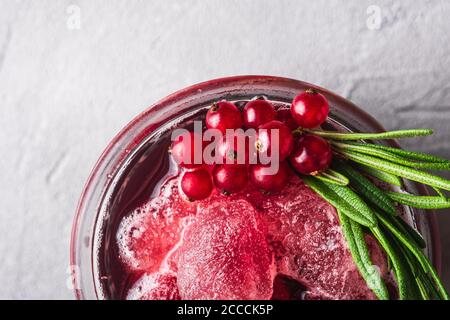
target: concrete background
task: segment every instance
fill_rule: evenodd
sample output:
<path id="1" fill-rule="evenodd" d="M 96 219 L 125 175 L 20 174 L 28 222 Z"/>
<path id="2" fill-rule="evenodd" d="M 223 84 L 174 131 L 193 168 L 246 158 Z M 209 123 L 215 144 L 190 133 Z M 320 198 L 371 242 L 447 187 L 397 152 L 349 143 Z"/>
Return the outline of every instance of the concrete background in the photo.
<path id="1" fill-rule="evenodd" d="M 350 99 L 376 117 L 389 129 L 428 127 L 436 129 L 436 137 L 404 143 L 410 148 L 449 157 L 450 135 L 450 1 L 326 0 L 303 1 L 223 0 L 94 1 L 90 0 L 30 1 L 0 0 L 0 298 L 72 299 L 73 295 L 66 285 L 68 275 L 69 237 L 75 207 L 84 183 L 97 158 L 113 136 L 137 114 L 150 104 L 176 90 L 207 79 L 240 74 L 264 74 L 291 77 L 318 84 Z M 439 217 L 444 253 L 444 279 L 450 288 L 450 213 L 440 212 Z"/>

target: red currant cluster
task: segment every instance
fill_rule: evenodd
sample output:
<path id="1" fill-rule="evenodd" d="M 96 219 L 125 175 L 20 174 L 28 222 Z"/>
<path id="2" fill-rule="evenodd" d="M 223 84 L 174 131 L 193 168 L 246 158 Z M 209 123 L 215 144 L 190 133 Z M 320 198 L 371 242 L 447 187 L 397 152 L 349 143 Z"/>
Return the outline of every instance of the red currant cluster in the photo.
<path id="1" fill-rule="evenodd" d="M 185 139 L 181 138 L 174 142 L 171 148 L 171 153 L 177 163 L 185 170 L 180 181 L 181 189 L 190 200 L 201 200 L 207 198 L 211 193 L 214 186 L 226 194 L 236 193 L 244 189 L 250 180 L 255 187 L 265 192 L 280 192 L 287 183 L 291 172 L 288 161 L 294 169 L 302 174 L 315 174 L 328 168 L 332 157 L 331 148 L 325 139 L 311 134 L 293 135 L 293 130 L 300 128 L 310 129 L 321 125 L 327 118 L 329 111 L 329 106 L 325 97 L 316 91 L 309 89 L 295 97 L 289 109 L 283 108 L 276 110 L 270 102 L 263 98 L 258 98 L 250 101 L 246 104 L 241 112 L 235 104 L 227 101 L 221 101 L 213 104 L 206 114 L 206 128 L 211 129 L 218 129 L 223 135 L 223 139 L 217 142 L 216 151 L 224 163 L 209 166 L 204 164 L 195 164 L 194 160 L 202 156 L 205 145 L 196 146 L 194 141 L 203 141 L 197 134 L 192 132 Z M 269 166 L 258 162 L 254 164 L 249 163 L 250 153 L 252 149 L 258 154 L 265 151 L 269 157 L 271 150 L 279 150 L 279 169 L 274 175 Z M 241 130 L 234 131 L 232 139 L 227 138 L 227 129 L 239 129 L 248 128 L 257 129 L 255 146 L 246 145 L 243 149 L 244 153 L 238 151 L 238 140 L 250 145 L 250 139 Z M 277 141 L 272 141 L 272 130 L 278 130 Z"/>

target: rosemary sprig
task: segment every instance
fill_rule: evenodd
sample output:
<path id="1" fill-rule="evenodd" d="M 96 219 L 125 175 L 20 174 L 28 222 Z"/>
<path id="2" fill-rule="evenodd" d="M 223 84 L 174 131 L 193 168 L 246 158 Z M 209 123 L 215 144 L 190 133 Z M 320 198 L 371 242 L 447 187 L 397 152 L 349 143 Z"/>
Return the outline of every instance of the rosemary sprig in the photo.
<path id="1" fill-rule="evenodd" d="M 341 133 L 332 131 L 312 130 L 305 130 L 306 132 L 323 137 L 324 138 L 334 140 L 364 140 L 387 139 L 408 138 L 422 136 L 427 136 L 433 134 L 433 130 L 429 129 L 414 129 L 412 130 L 405 130 L 391 131 L 379 133 Z"/>
<path id="2" fill-rule="evenodd" d="M 434 282 L 442 299 L 448 300 L 449 296 L 445 288 L 436 271 L 429 261 L 425 256 L 419 247 L 413 242 L 392 223 L 387 217 L 382 214 L 375 212 L 379 220 L 402 244 L 404 246 L 412 253 L 420 264 L 423 269 L 425 273 L 430 275 Z"/>
<path id="3" fill-rule="evenodd" d="M 367 155 L 352 151 L 345 150 L 347 151 L 340 150 L 339 153 L 343 157 L 361 164 L 383 171 L 408 179 L 414 181 L 434 187 L 446 190 L 450 190 L 450 181 L 435 175 L 425 172 L 421 171 L 401 165 L 382 159 Z"/>
<path id="4" fill-rule="evenodd" d="M 418 196 L 405 193 L 400 193 L 389 191 L 384 192 L 393 200 L 401 204 L 407 205 L 412 207 L 424 209 L 439 209 L 450 208 L 450 199 L 439 196 Z"/>
<path id="5" fill-rule="evenodd" d="M 394 163 L 403 165 L 408 167 L 425 169 L 434 170 L 450 170 L 450 161 L 442 162 L 419 162 L 410 160 L 404 157 L 383 149 L 375 147 L 377 145 L 365 143 L 352 143 L 332 142 L 333 146 L 339 150 L 348 151 L 353 151 L 364 154 L 373 156 L 390 161 Z"/>
<path id="6" fill-rule="evenodd" d="M 397 215 L 397 211 L 395 206 L 391 199 L 381 190 L 372 183 L 372 182 L 350 166 L 344 163 L 340 162 L 336 162 L 335 167 L 341 172 L 346 176 L 347 176 L 354 190 L 356 190 L 373 205 L 393 215 Z"/>
<path id="7" fill-rule="evenodd" d="M 354 192 L 350 188 L 322 181 L 312 176 L 304 176 L 303 180 L 308 186 L 319 194 L 333 206 L 351 219 L 367 227 L 373 227 L 377 225 L 377 221 L 375 215 L 368 205 Z"/>
<path id="8" fill-rule="evenodd" d="M 343 214 L 338 209 L 338 215 L 342 226 L 343 232 L 348 244 L 350 252 L 362 276 L 368 284 L 369 288 L 374 292 L 379 299 L 384 300 L 389 300 L 389 294 L 385 284 L 378 271 L 374 266 L 371 260 L 369 251 L 365 240 L 363 231 L 360 225 L 350 219 L 344 214 Z"/>
<path id="9" fill-rule="evenodd" d="M 349 145 L 360 146 L 369 146 L 374 149 L 382 150 L 390 153 L 395 154 L 401 157 L 413 160 L 421 161 L 425 162 L 444 163 L 450 163 L 450 160 L 436 156 L 423 153 L 415 152 L 401 149 L 377 144 L 365 143 L 350 141 L 345 141 L 345 143 Z"/>
<path id="10" fill-rule="evenodd" d="M 412 273 L 402 256 L 400 249 L 397 244 L 390 236 L 379 227 L 375 227 L 370 230 L 385 251 L 390 259 L 393 267 L 396 280 L 399 291 L 399 298 L 402 300 L 407 300 L 411 299 L 414 300 L 418 298 L 416 286 Z"/>
<path id="11" fill-rule="evenodd" d="M 367 227 L 387 254 L 389 263 L 393 268 L 398 287 L 400 299 L 449 299 L 449 296 L 431 263 L 421 250 L 427 246 L 422 236 L 412 227 L 397 215 L 396 203 L 422 209 L 435 209 L 450 208 L 450 199 L 446 197 L 442 190 L 450 191 L 450 181 L 419 169 L 432 170 L 450 170 L 450 161 L 436 156 L 370 143 L 363 140 L 392 139 L 432 135 L 431 129 L 404 130 L 379 133 L 341 133 L 337 132 L 299 129 L 294 132 L 306 132 L 317 135 L 329 140 L 335 153 L 341 158 L 333 163 L 331 169 L 315 176 L 305 176 L 303 181 L 337 209 L 344 236 L 348 244 L 350 252 L 363 278 L 379 299 L 389 299 L 384 282 L 380 275 L 373 277 L 372 264 L 364 235 L 363 227 Z M 371 181 L 371 177 L 402 189 L 402 178 L 424 184 L 433 188 L 439 196 L 421 196 L 381 189 Z"/>

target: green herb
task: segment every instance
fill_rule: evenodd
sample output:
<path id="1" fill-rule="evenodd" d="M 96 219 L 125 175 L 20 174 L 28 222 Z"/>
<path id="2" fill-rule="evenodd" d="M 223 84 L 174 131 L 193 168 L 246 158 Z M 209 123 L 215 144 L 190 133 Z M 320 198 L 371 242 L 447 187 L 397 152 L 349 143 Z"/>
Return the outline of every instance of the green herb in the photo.
<path id="1" fill-rule="evenodd" d="M 440 177 L 432 174 L 407 167 L 385 160 L 371 156 L 351 151 L 340 151 L 339 154 L 341 154 L 343 157 L 361 164 L 405 178 L 414 181 L 438 188 L 446 190 L 450 190 L 450 181 Z"/>
<path id="2" fill-rule="evenodd" d="M 422 136 L 427 136 L 433 134 L 433 130 L 429 129 L 415 129 L 413 130 L 407 130 L 391 131 L 380 133 L 340 133 L 331 131 L 311 130 L 305 130 L 306 132 L 323 137 L 328 139 L 335 140 L 363 140 L 367 139 L 371 140 L 378 139 L 387 139 L 408 138 Z"/>
<path id="3" fill-rule="evenodd" d="M 450 181 L 430 173 L 417 169 L 436 170 L 450 170 L 450 161 L 439 157 L 366 142 L 356 142 L 351 140 L 365 140 L 390 139 L 423 136 L 432 134 L 432 130 L 426 129 L 393 131 L 381 133 L 346 133 L 312 130 L 297 130 L 293 132 L 306 132 L 317 135 L 329 140 L 335 153 L 340 159 L 333 162 L 332 168 L 315 176 L 303 176 L 304 182 L 337 209 L 344 236 L 348 244 L 350 252 L 361 275 L 379 299 L 388 299 L 389 296 L 381 275 L 374 270 L 364 235 L 363 227 L 367 227 L 379 243 L 388 256 L 388 263 L 392 266 L 398 287 L 399 299 L 443 299 L 448 300 L 449 296 L 431 263 L 421 250 L 427 246 L 423 238 L 417 231 L 398 216 L 395 203 L 423 209 L 435 209 L 450 208 L 450 199 L 446 197 L 442 190 L 450 190 Z M 402 178 L 431 186 L 439 196 L 421 196 L 381 189 L 371 181 L 371 177 L 402 189 Z"/>
<path id="4" fill-rule="evenodd" d="M 450 161 L 444 162 L 422 162 L 412 161 L 406 158 L 391 152 L 375 147 L 375 145 L 366 143 L 343 143 L 333 142 L 334 147 L 341 151 L 352 151 L 357 152 L 363 154 L 370 155 L 386 160 L 409 167 L 433 170 L 450 170 Z"/>
<path id="5" fill-rule="evenodd" d="M 385 216 L 376 212 L 376 214 L 379 219 L 386 228 L 388 230 L 413 254 L 426 274 L 429 274 L 437 287 L 439 294 L 442 299 L 448 300 L 449 296 L 445 288 L 436 271 L 429 261 L 415 242 L 410 241 L 410 239 L 390 222 Z"/>
<path id="6" fill-rule="evenodd" d="M 392 199 L 397 202 L 401 204 L 407 205 L 412 207 L 424 209 L 439 209 L 450 208 L 450 199 L 439 196 L 418 196 L 404 193 L 400 193 L 388 191 L 384 192 Z"/>
<path id="7" fill-rule="evenodd" d="M 368 175 L 381 181 L 395 186 L 402 187 L 402 181 L 399 177 L 389 173 L 382 171 L 380 171 L 374 168 L 357 164 L 355 164 L 356 168 L 360 171 Z"/>
<path id="8" fill-rule="evenodd" d="M 399 292 L 399 298 L 402 300 L 414 300 L 418 298 L 417 290 L 415 281 L 411 272 L 402 255 L 399 247 L 394 241 L 387 233 L 382 231 L 379 227 L 371 228 L 372 233 L 378 241 L 389 257 L 392 263 Z"/>
<path id="9" fill-rule="evenodd" d="M 375 186 L 372 182 L 350 166 L 346 164 L 338 161 L 335 165 L 338 170 L 348 177 L 352 186 L 354 190 L 356 190 L 372 204 L 380 209 L 385 211 L 393 215 L 397 214 L 396 208 L 394 204 L 390 198 L 381 190 Z"/>
<path id="10" fill-rule="evenodd" d="M 340 186 L 320 180 L 312 176 L 304 176 L 303 179 L 308 186 L 319 194 L 333 206 L 351 219 L 365 226 L 370 227 L 376 226 L 377 222 L 375 215 L 368 205 L 355 193 L 347 187 Z"/>
<path id="11" fill-rule="evenodd" d="M 331 169 L 329 169 L 319 174 L 315 175 L 316 178 L 325 182 L 331 183 L 343 186 L 349 185 L 349 181 L 347 177 L 340 173 Z"/>
<path id="12" fill-rule="evenodd" d="M 369 287 L 376 295 L 381 300 L 389 300 L 389 294 L 385 284 L 378 271 L 374 266 L 371 260 L 369 251 L 366 243 L 365 242 L 364 234 L 360 225 L 350 219 L 344 214 L 343 214 L 338 210 L 339 218 L 342 226 L 343 232 L 348 244 L 350 252 L 362 276 L 365 280 Z"/>
<path id="13" fill-rule="evenodd" d="M 439 157 L 423 153 L 415 152 L 387 146 L 383 145 L 367 143 L 354 142 L 350 141 L 344 142 L 349 145 L 360 146 L 369 146 L 374 149 L 379 149 L 390 153 L 395 154 L 401 157 L 409 159 L 427 162 L 444 163 L 450 163 L 450 161 L 444 158 Z"/>

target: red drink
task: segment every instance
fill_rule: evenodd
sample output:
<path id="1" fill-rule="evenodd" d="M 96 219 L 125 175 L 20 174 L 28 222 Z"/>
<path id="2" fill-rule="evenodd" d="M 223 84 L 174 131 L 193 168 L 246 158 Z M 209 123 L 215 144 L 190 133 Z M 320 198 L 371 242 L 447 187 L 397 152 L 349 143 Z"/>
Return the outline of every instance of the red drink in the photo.
<path id="1" fill-rule="evenodd" d="M 191 128 L 193 120 L 203 120 L 210 100 L 199 100 L 196 108 L 179 110 L 180 105 L 175 106 L 171 118 L 134 133 L 135 137 L 125 144 L 129 150 L 116 159 L 117 167 L 110 168 L 112 173 L 100 195 L 97 205 L 96 223 L 87 247 L 92 247 L 92 254 L 94 283 L 81 279 L 82 285 L 95 287 L 96 297 L 110 299 L 140 298 L 148 299 L 370 299 L 375 297 L 358 273 L 343 239 L 334 209 L 293 175 L 283 192 L 267 196 L 250 186 L 240 192 L 227 197 L 215 191 L 207 200 L 190 203 L 179 194 L 178 181 L 179 169 L 167 153 L 171 143 L 170 134 L 173 126 Z M 292 92 L 298 92 L 304 85 L 294 81 L 272 78 L 238 78 L 225 85 L 242 91 L 242 100 L 250 99 L 254 95 L 263 93 L 278 101 L 277 108 L 285 106 Z M 328 124 L 340 129 L 353 128 L 361 130 L 358 126 L 371 124 L 371 120 L 356 114 L 353 106 L 330 94 L 332 105 L 343 109 L 334 118 L 348 127 L 343 127 L 333 120 Z M 375 241 L 368 239 L 374 263 L 380 267 L 381 274 L 387 278 L 385 258 Z M 248 81 L 257 88 L 247 92 L 243 89 L 237 89 L 240 81 Z M 178 93 L 184 102 L 193 89 Z M 77 292 L 79 296 L 87 294 L 85 289 Z M 220 275 L 211 280 L 208 274 Z M 338 116 L 347 117 L 351 125 Z M 206 95 L 208 99 L 221 100 L 217 96 L 213 98 Z M 75 238 L 81 237 L 75 228 Z M 212 83 L 212 90 L 220 90 Z M 352 117 L 361 118 L 359 124 Z M 258 80 L 265 90 L 258 87 Z M 72 258 L 75 263 L 77 258 L 74 254 Z M 280 87 L 287 92 L 280 93 Z"/>

